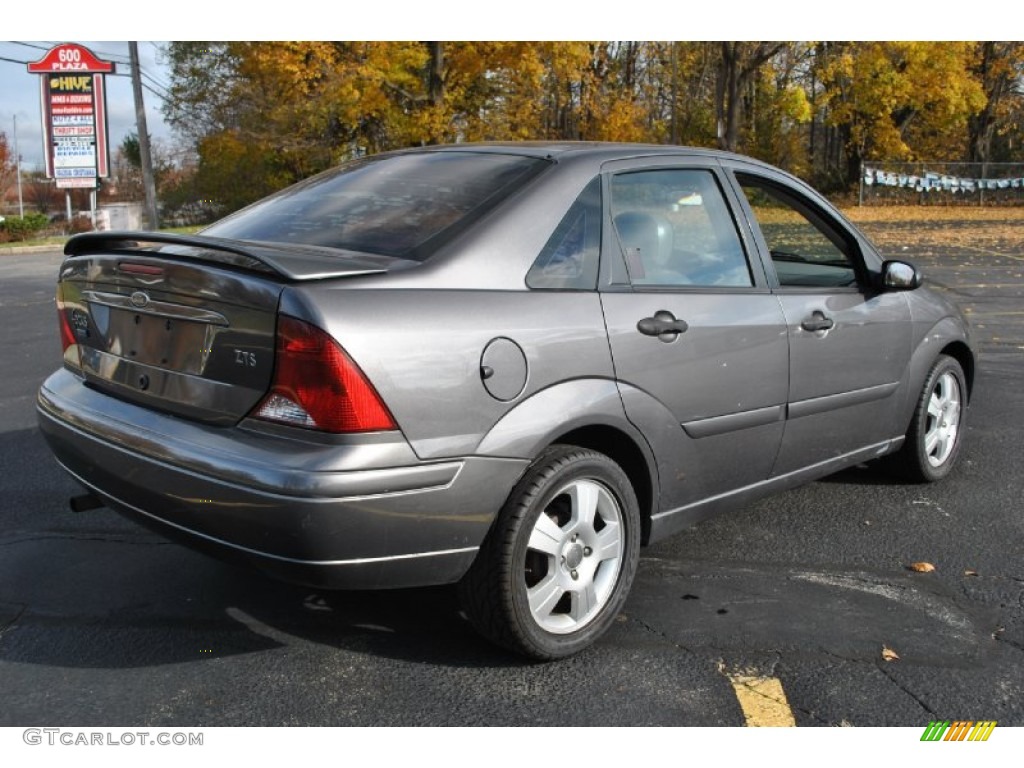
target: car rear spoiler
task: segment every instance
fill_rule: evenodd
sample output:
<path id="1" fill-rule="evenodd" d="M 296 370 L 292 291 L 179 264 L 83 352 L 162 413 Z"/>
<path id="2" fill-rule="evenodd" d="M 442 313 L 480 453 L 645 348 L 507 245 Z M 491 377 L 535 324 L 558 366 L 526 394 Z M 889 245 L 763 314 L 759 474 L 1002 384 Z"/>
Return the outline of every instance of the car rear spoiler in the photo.
<path id="1" fill-rule="evenodd" d="M 311 280 L 385 272 L 399 264 L 405 264 L 405 260 L 390 257 L 317 246 L 233 240 L 199 235 L 183 235 L 154 232 L 113 231 L 78 234 L 67 241 L 63 252 L 69 257 L 126 253 L 135 257 L 147 255 L 217 263 L 245 270 L 273 274 L 289 280 Z"/>

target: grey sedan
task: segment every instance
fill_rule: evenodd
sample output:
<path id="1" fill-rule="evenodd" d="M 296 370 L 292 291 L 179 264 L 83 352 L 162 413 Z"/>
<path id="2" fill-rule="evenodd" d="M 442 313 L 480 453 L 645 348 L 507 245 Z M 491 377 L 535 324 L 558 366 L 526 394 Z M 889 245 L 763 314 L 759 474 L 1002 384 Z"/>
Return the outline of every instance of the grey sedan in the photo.
<path id="1" fill-rule="evenodd" d="M 641 548 L 715 513 L 865 461 L 883 458 L 911 481 L 936 481 L 951 472 L 957 458 L 976 365 L 967 325 L 955 306 L 925 287 L 912 264 L 883 260 L 870 242 L 822 197 L 794 177 L 748 158 L 698 149 L 606 144 L 510 144 L 424 148 L 360 159 L 300 183 L 189 237 L 150 233 L 94 233 L 69 240 L 56 291 L 64 365 L 44 382 L 38 397 L 39 424 L 60 464 L 85 487 L 76 508 L 105 505 L 179 540 L 294 581 L 331 588 L 370 589 L 458 583 L 469 621 L 494 642 L 535 659 L 574 654 L 599 638 L 624 604 Z"/>

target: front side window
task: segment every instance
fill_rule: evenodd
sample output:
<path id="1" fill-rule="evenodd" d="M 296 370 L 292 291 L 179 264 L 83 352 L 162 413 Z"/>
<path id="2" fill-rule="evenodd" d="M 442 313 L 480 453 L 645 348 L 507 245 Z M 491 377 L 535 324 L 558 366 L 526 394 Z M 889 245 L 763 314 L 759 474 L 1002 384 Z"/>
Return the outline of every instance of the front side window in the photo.
<path id="1" fill-rule="evenodd" d="M 738 175 L 738 179 L 768 247 L 780 287 L 838 287 L 855 286 L 857 282 L 855 266 L 851 254 L 853 249 L 840 233 L 807 203 L 769 183 L 752 176 Z"/>
<path id="2" fill-rule="evenodd" d="M 704 170 L 652 170 L 619 174 L 613 178 L 611 186 L 611 210 L 616 233 L 623 252 L 631 282 L 634 286 L 727 287 L 752 287 L 753 280 L 739 236 L 721 190 L 712 172 Z"/>

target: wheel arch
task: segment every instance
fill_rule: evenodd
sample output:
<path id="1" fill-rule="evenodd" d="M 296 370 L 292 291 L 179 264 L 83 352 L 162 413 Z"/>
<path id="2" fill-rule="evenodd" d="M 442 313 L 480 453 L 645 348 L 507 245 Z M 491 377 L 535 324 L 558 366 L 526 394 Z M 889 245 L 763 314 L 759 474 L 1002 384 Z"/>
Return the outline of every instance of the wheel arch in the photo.
<path id="1" fill-rule="evenodd" d="M 955 341 L 948 344 L 942 348 L 941 354 L 947 355 L 957 360 L 963 370 L 966 381 L 967 389 L 967 397 L 969 402 L 973 394 L 973 390 L 976 364 L 975 357 L 967 344 L 961 341 Z"/>
<path id="2" fill-rule="evenodd" d="M 648 544 L 654 507 L 656 479 L 652 470 L 653 464 L 649 462 L 644 452 L 628 433 L 611 426 L 602 424 L 595 424 L 587 426 L 578 427 L 556 437 L 550 444 L 570 445 L 596 451 L 607 456 L 619 466 L 627 476 L 636 495 L 641 517 L 641 544 Z"/>
<path id="3" fill-rule="evenodd" d="M 904 434 L 910 424 L 919 394 L 931 369 L 941 355 L 947 355 L 955 359 L 960 365 L 964 373 L 967 389 L 966 397 L 969 403 L 972 395 L 976 369 L 975 355 L 970 346 L 968 332 L 961 321 L 951 316 L 946 316 L 934 324 L 925 326 L 918 331 L 917 341 L 908 367 L 904 402 L 900 414 L 900 424 L 904 426 Z"/>
<path id="4" fill-rule="evenodd" d="M 627 475 L 637 496 L 642 522 L 642 543 L 648 543 L 652 517 L 658 504 L 659 480 L 654 455 L 643 434 L 627 419 L 618 386 L 614 380 L 593 378 L 562 382 L 532 395 L 517 405 L 489 430 L 479 444 L 476 453 L 487 456 L 525 458 L 533 462 L 551 445 L 566 444 L 598 451 L 616 462 Z"/>

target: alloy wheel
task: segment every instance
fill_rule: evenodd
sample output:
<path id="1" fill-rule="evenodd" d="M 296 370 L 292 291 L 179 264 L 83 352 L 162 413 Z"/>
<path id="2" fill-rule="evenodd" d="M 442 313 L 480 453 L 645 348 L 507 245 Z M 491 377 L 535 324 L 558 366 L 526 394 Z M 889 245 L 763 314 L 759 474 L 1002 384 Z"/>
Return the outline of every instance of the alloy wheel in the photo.
<path id="1" fill-rule="evenodd" d="M 934 467 L 942 466 L 952 453 L 956 443 L 960 423 L 961 407 L 961 395 L 959 383 L 953 373 L 947 371 L 938 378 L 930 396 L 927 408 L 928 415 L 924 438 L 924 448 L 929 464 Z"/>
<path id="2" fill-rule="evenodd" d="M 524 574 L 530 613 L 539 627 L 554 634 L 565 634 L 579 630 L 599 615 L 613 593 L 621 566 L 623 554 L 623 519 L 621 510 L 613 495 L 600 483 L 590 479 L 576 479 L 558 490 L 537 518 L 529 537 Z"/>

